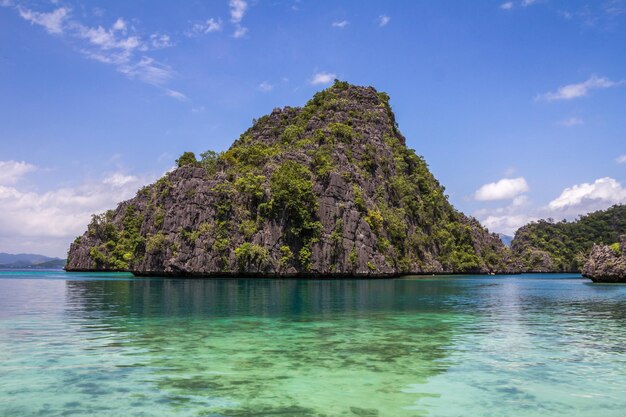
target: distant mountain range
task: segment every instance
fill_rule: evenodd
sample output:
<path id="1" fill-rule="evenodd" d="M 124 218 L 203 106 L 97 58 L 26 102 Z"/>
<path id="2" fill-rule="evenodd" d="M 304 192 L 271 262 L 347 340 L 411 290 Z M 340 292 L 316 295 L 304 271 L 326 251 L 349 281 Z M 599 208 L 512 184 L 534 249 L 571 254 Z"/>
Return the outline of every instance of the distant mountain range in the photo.
<path id="1" fill-rule="evenodd" d="M 498 236 L 504 244 L 505 245 L 508 247 L 510 247 L 513 239 L 513 236 L 507 235 L 500 233 L 499 232 Z"/>
<path id="2" fill-rule="evenodd" d="M 16 254 L 0 253 L 0 269 L 22 269 L 26 268 L 43 269 L 60 269 L 64 267 L 66 263 L 65 259 L 49 257 L 37 254 Z"/>

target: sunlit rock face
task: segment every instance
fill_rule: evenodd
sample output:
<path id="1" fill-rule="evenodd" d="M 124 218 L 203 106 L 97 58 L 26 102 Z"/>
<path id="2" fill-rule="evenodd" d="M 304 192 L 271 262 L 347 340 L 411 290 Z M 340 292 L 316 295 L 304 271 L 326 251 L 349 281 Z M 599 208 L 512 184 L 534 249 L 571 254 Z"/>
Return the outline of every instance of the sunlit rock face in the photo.
<path id="1" fill-rule="evenodd" d="M 583 269 L 583 275 L 591 279 L 596 282 L 626 282 L 626 235 L 620 237 L 620 243 L 611 246 L 607 245 L 595 245 L 592 250 L 590 255 Z"/>

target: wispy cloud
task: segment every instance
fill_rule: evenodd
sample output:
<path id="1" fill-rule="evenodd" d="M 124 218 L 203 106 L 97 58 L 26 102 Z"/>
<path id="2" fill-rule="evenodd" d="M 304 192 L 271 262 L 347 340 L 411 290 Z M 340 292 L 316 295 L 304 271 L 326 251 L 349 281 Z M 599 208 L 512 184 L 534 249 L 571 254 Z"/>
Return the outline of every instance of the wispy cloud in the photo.
<path id="1" fill-rule="evenodd" d="M 391 19 L 389 16 L 385 15 L 380 15 L 378 19 L 378 25 L 379 27 L 383 27 L 387 25 L 390 21 Z"/>
<path id="2" fill-rule="evenodd" d="M 343 28 L 347 26 L 350 22 L 346 20 L 342 20 L 340 21 L 336 21 L 332 22 L 332 27 L 341 28 Z"/>
<path id="3" fill-rule="evenodd" d="M 46 31 L 52 34 L 60 34 L 64 31 L 64 26 L 69 16 L 70 12 L 69 8 L 61 7 L 51 12 L 38 12 L 18 6 L 17 10 L 22 18 L 28 21 L 32 24 L 36 24 L 44 27 Z"/>
<path id="4" fill-rule="evenodd" d="M 189 37 L 194 37 L 205 34 L 222 31 L 223 27 L 223 23 L 221 19 L 208 18 L 205 22 L 198 23 L 194 23 L 190 29 L 185 32 L 185 35 Z"/>
<path id="5" fill-rule="evenodd" d="M 521 4 L 522 4 L 523 7 L 526 7 L 531 5 L 537 2 L 537 0 L 522 0 Z"/>
<path id="6" fill-rule="evenodd" d="M 274 86 L 267 81 L 264 81 L 260 83 L 258 87 L 258 90 L 262 92 L 269 92 L 273 90 Z"/>
<path id="7" fill-rule="evenodd" d="M 604 77 L 598 77 L 593 74 L 590 78 L 583 82 L 576 84 L 572 84 L 566 85 L 553 92 L 548 92 L 537 96 L 535 100 L 542 101 L 547 101 L 549 102 L 563 100 L 569 100 L 581 97 L 587 96 L 591 90 L 602 89 L 617 87 L 624 84 L 625 80 L 619 81 L 613 81 Z"/>
<path id="8" fill-rule="evenodd" d="M 44 12 L 27 8 L 22 6 L 15 6 L 11 3 L 5 1 L 2 5 L 14 8 L 24 20 L 44 28 L 47 32 L 55 35 L 71 37 L 78 40 L 77 50 L 86 57 L 114 67 L 117 71 L 132 79 L 136 79 L 163 89 L 168 96 L 179 99 L 167 93 L 164 85 L 174 76 L 174 71 L 168 66 L 158 62 L 148 55 L 150 51 L 171 47 L 173 43 L 169 35 L 161 33 L 141 34 L 123 18 L 119 17 L 107 27 L 101 25 L 93 26 L 86 25 L 73 16 L 70 9 L 66 7 L 59 7 L 49 12 Z"/>
<path id="9" fill-rule="evenodd" d="M 188 101 L 188 99 L 186 95 L 178 91 L 170 89 L 165 89 L 165 94 L 170 97 L 182 102 L 187 101 Z"/>
<path id="10" fill-rule="evenodd" d="M 509 2 L 502 3 L 499 7 L 504 10 L 509 10 L 513 9 L 514 5 L 515 4 L 511 1 L 507 1 Z"/>
<path id="11" fill-rule="evenodd" d="M 247 10 L 248 6 L 246 1 L 242 0 L 230 0 L 229 3 L 231 22 L 236 23 L 240 23 L 242 20 Z"/>
<path id="12" fill-rule="evenodd" d="M 336 78 L 336 74 L 335 73 L 325 72 L 318 72 L 313 75 L 313 76 L 310 81 L 311 85 L 316 85 L 327 84 L 331 82 Z"/>
<path id="13" fill-rule="evenodd" d="M 497 200 L 512 199 L 521 194 L 528 191 L 529 187 L 524 177 L 519 177 L 517 178 L 505 178 L 498 181 L 486 184 L 482 186 L 476 191 L 474 196 L 476 200 L 484 201 L 493 200 Z"/>
<path id="14" fill-rule="evenodd" d="M 619 164 L 623 164 L 626 163 L 626 154 L 622 154 L 616 158 L 616 162 Z"/>
<path id="15" fill-rule="evenodd" d="M 237 25 L 234 32 L 233 33 L 233 37 L 237 39 L 242 38 L 247 34 L 248 30 L 248 28 L 241 26 Z"/>
<path id="16" fill-rule="evenodd" d="M 11 160 L 7 161 L 0 161 L 0 185 L 9 185 L 14 184 L 17 182 L 28 173 L 33 171 L 37 168 L 35 166 L 24 161 L 18 161 Z"/>
<path id="17" fill-rule="evenodd" d="M 585 122 L 580 118 L 576 117 L 570 117 L 559 122 L 558 124 L 565 127 L 571 127 L 579 125 L 581 125 Z"/>
<path id="18" fill-rule="evenodd" d="M 230 17 L 231 17 L 230 21 L 235 25 L 235 30 L 233 34 L 233 38 L 241 38 L 245 36 L 248 30 L 247 28 L 242 26 L 241 23 L 245 15 L 248 8 L 247 2 L 243 0 L 229 0 Z"/>

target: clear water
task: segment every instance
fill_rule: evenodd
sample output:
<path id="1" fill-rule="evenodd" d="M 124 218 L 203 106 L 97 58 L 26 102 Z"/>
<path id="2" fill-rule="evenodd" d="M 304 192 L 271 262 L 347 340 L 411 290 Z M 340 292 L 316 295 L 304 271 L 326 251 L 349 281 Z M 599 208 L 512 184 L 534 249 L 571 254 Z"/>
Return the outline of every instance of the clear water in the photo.
<path id="1" fill-rule="evenodd" d="M 624 416 L 626 412 L 626 286 L 593 284 L 577 275 L 550 275 L 441 277 L 382 280 L 297 281 L 293 280 L 185 280 L 131 277 L 123 274 L 77 274 L 30 272 L 0 272 L 0 416 L 284 416 L 500 416 Z"/>

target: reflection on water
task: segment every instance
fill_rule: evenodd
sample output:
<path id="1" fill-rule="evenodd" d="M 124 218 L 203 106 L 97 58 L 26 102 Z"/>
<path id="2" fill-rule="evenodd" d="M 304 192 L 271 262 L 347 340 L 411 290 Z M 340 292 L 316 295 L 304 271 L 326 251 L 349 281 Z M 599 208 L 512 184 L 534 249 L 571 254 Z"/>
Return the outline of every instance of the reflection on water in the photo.
<path id="1" fill-rule="evenodd" d="M 57 275 L 18 276 L 0 272 L 0 415 L 189 416 L 492 416 L 579 415 L 622 416 L 626 401 L 621 394 L 626 383 L 626 286 L 591 284 L 575 276 L 475 277 L 441 277 L 425 279 L 308 281 L 286 280 L 210 280 L 138 279 L 117 275 Z"/>

